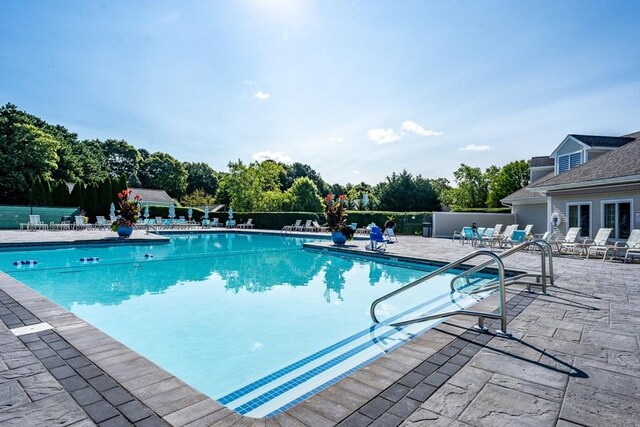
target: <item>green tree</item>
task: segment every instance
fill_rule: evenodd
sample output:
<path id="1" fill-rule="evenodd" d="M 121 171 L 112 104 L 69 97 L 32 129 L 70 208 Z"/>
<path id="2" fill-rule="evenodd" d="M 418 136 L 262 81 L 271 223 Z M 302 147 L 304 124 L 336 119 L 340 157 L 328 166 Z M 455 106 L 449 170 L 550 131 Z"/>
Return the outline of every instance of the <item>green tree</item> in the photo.
<path id="1" fill-rule="evenodd" d="M 129 188 L 141 188 L 142 186 L 141 180 L 138 177 L 135 173 L 130 173 L 127 179 L 127 184 Z"/>
<path id="2" fill-rule="evenodd" d="M 187 182 L 187 193 L 193 193 L 195 190 L 200 189 L 212 196 L 216 194 L 218 183 L 217 173 L 206 163 L 193 163 L 185 162 L 184 165 L 188 173 Z"/>
<path id="3" fill-rule="evenodd" d="M 0 199 L 5 203 L 28 203 L 31 185 L 39 175 L 42 179 L 51 179 L 57 167 L 58 158 L 57 151 L 60 146 L 60 141 L 53 135 L 44 131 L 33 124 L 31 118 L 10 103 L 0 108 Z"/>
<path id="4" fill-rule="evenodd" d="M 78 179 L 86 183 L 96 183 L 101 182 L 109 176 L 107 165 L 107 158 L 103 149 L 102 143 L 98 140 L 84 140 L 73 145 L 72 149 L 78 160 Z M 72 178 L 67 181 L 75 181 Z"/>
<path id="5" fill-rule="evenodd" d="M 164 189 L 172 198 L 181 198 L 186 194 L 187 184 L 187 172 L 183 164 L 168 154 L 158 152 L 153 154 L 142 163 L 139 173 L 140 180 L 145 188 Z"/>
<path id="6" fill-rule="evenodd" d="M 46 200 L 45 205 L 48 206 L 52 206 L 53 204 L 53 197 L 52 192 L 53 194 L 51 183 L 53 183 L 49 180 L 43 180 L 42 183 L 44 189 L 45 199 Z"/>
<path id="7" fill-rule="evenodd" d="M 486 177 L 478 167 L 471 167 L 462 163 L 460 168 L 453 173 L 458 187 L 449 191 L 450 204 L 455 208 L 485 208 L 488 194 L 488 182 Z"/>
<path id="8" fill-rule="evenodd" d="M 67 200 L 65 200 L 64 189 L 62 186 L 66 187 L 64 180 L 58 180 L 53 182 L 51 187 L 52 189 L 52 206 L 67 206 Z"/>
<path id="9" fill-rule="evenodd" d="M 225 172 L 221 172 L 218 177 L 218 187 L 216 191 L 215 198 L 215 202 L 218 204 L 230 205 L 231 201 L 231 196 L 228 190 L 229 174 Z"/>
<path id="10" fill-rule="evenodd" d="M 378 200 L 378 209 L 396 211 L 428 211 L 439 210 L 439 204 L 437 194 L 430 184 L 429 180 L 423 178 L 419 175 L 415 178 L 404 169 L 400 174 L 392 173 L 392 175 L 386 178 L 385 182 L 378 184 L 376 189 Z"/>
<path id="11" fill-rule="evenodd" d="M 318 190 L 314 182 L 309 177 L 299 177 L 294 181 L 292 186 L 287 192 L 290 199 L 290 211 L 313 212 L 321 212 L 323 209 L 323 201 L 318 194 Z"/>
<path id="12" fill-rule="evenodd" d="M 98 186 L 98 199 L 97 214 L 102 215 L 106 215 L 109 213 L 110 205 L 112 202 L 112 193 L 111 180 L 107 178 L 102 181 Z"/>
<path id="13" fill-rule="evenodd" d="M 94 218 L 98 209 L 98 200 L 97 187 L 93 184 L 89 184 L 84 187 L 84 191 L 83 196 L 84 203 L 83 207 L 87 212 L 88 216 Z"/>
<path id="14" fill-rule="evenodd" d="M 373 188 L 373 187 L 368 184 L 362 182 L 352 186 L 350 184 L 347 194 L 347 198 L 350 209 L 365 210 L 371 210 L 377 203 Z M 363 206 L 363 199 L 365 193 L 368 199 L 367 206 Z"/>
<path id="15" fill-rule="evenodd" d="M 41 177 L 36 177 L 31 187 L 29 204 L 33 206 L 42 206 L 46 205 L 47 201 L 47 197 L 43 183 Z"/>
<path id="16" fill-rule="evenodd" d="M 245 212 L 262 210 L 264 206 L 263 199 L 266 192 L 279 190 L 280 186 L 280 176 L 284 168 L 275 162 L 267 161 L 261 163 L 257 162 L 246 165 L 238 159 L 238 162 L 229 162 L 229 173 L 221 179 L 220 184 L 224 191 L 228 193 L 230 200 L 230 205 L 236 210 Z"/>
<path id="17" fill-rule="evenodd" d="M 332 185 L 331 185 L 328 193 L 324 194 L 320 194 L 323 198 L 328 195 L 329 192 L 334 194 L 338 196 L 343 194 L 347 194 L 347 188 L 340 184 L 336 183 Z"/>
<path id="18" fill-rule="evenodd" d="M 74 207 L 83 207 L 84 203 L 82 191 L 82 188 L 83 184 L 79 182 L 74 184 L 73 188 L 70 194 L 69 201 L 70 205 Z"/>
<path id="19" fill-rule="evenodd" d="M 115 177 L 123 175 L 128 176 L 132 173 L 137 173 L 138 168 L 141 160 L 141 156 L 137 149 L 125 141 L 123 140 L 119 140 L 107 139 L 103 144 L 103 149 L 106 159 L 107 169 L 110 176 Z"/>
<path id="20" fill-rule="evenodd" d="M 322 197 L 326 196 L 331 191 L 331 187 L 323 180 L 319 173 L 310 166 L 299 162 L 288 165 L 283 165 L 285 173 L 284 176 L 284 186 L 280 188 L 284 190 L 291 188 L 296 179 L 303 177 L 309 178 L 314 184 L 318 190 L 318 195 Z"/>
<path id="21" fill-rule="evenodd" d="M 206 193 L 201 189 L 197 189 L 189 194 L 183 197 L 180 202 L 182 206 L 198 206 L 213 205 L 215 202 L 214 197 Z"/>
<path id="22" fill-rule="evenodd" d="M 489 192 L 487 203 L 488 207 L 502 207 L 500 200 L 512 193 L 528 185 L 529 181 L 529 163 L 524 160 L 519 160 L 507 164 L 497 173 L 491 182 Z"/>

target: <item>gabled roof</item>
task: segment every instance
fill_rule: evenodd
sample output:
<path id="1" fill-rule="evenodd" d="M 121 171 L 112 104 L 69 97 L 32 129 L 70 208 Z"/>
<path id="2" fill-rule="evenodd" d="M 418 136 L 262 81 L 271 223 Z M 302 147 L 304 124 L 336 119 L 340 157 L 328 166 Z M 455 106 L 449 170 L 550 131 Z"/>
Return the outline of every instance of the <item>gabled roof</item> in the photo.
<path id="1" fill-rule="evenodd" d="M 530 167 L 552 167 L 555 165 L 555 161 L 553 158 L 546 156 L 538 156 L 536 157 L 532 157 L 530 161 Z"/>
<path id="2" fill-rule="evenodd" d="M 132 191 L 130 198 L 133 199 L 136 195 L 140 196 L 142 203 L 154 203 L 171 204 L 175 204 L 175 201 L 163 190 L 155 189 L 133 188 L 127 188 Z"/>
<path id="3" fill-rule="evenodd" d="M 530 184 L 529 186 L 522 188 L 500 200 L 504 204 L 511 204 L 516 201 L 530 201 L 540 199 L 541 201 L 546 199 L 545 195 L 539 192 L 529 190 L 533 184 Z M 534 183 L 540 183 L 546 181 L 550 179 L 554 176 L 554 172 L 550 172 L 550 173 L 544 176 Z"/>
<path id="4" fill-rule="evenodd" d="M 541 179 L 529 187 L 534 190 L 538 189 L 543 191 L 567 188 L 579 188 L 599 185 L 618 184 L 640 182 L 640 139 L 631 138 L 631 142 L 627 142 L 620 148 L 613 150 L 575 168 L 546 180 Z"/>
<path id="5" fill-rule="evenodd" d="M 618 137 L 604 136 L 586 135 L 570 134 L 568 135 L 579 141 L 591 147 L 595 147 L 616 148 L 620 147 L 636 139 L 632 137 Z"/>

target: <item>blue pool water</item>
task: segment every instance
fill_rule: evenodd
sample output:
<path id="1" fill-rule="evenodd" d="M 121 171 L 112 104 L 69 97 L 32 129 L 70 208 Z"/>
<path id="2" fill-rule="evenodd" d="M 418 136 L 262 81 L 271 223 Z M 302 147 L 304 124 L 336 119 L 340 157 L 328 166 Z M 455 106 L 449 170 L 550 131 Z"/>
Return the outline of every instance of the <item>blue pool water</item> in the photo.
<path id="1" fill-rule="evenodd" d="M 437 322 L 394 328 L 382 325 L 372 326 L 368 309 L 373 300 L 432 271 L 437 267 L 414 263 L 383 263 L 364 257 L 346 257 L 302 249 L 302 243 L 310 239 L 228 233 L 224 234 L 190 234 L 171 236 L 171 243 L 149 246 L 84 247 L 0 252 L 0 269 L 117 339 L 202 392 L 243 414 L 259 417 L 272 415 L 300 401 L 421 332 Z M 378 312 L 381 318 L 406 318 L 429 312 L 440 312 L 467 306 L 477 300 L 467 295 L 448 292 L 450 276 L 442 276 L 380 305 Z M 37 265 L 13 266 L 15 260 L 37 260 Z"/>

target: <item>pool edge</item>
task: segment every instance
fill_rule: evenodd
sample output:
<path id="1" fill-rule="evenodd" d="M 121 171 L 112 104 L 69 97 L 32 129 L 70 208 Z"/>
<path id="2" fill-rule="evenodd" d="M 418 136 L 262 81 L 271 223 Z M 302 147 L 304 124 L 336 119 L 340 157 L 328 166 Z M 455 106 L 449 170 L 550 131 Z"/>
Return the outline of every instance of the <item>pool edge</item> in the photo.
<path id="1" fill-rule="evenodd" d="M 172 425 L 186 424 L 186 419 L 201 420 L 213 426 L 218 420 L 226 426 L 242 419 L 255 420 L 255 418 L 243 416 L 198 391 L 94 326 L 61 307 L 27 286 L 3 272 L 0 272 L 0 288 L 44 322 L 50 323 L 58 334 L 115 380 L 134 396 Z M 348 414 L 337 419 L 326 418 L 336 424 L 343 420 L 411 371 L 428 358 L 444 348 L 475 323 L 473 318 L 462 316 L 453 316 L 434 329 L 430 329 L 408 342 L 280 414 L 273 416 L 275 420 L 293 417 L 301 421 L 309 410 L 323 413 L 327 416 L 346 413 L 345 402 L 350 402 L 349 406 L 359 405 Z M 477 303 L 473 307 L 488 310 L 498 307 L 495 295 Z M 148 394 L 162 385 L 173 381 L 174 387 L 163 393 Z M 171 398 L 172 390 L 180 390 L 180 398 Z M 363 384 L 367 386 L 354 391 L 354 384 Z M 135 386 L 137 379 L 147 384 L 140 387 Z M 319 412 L 318 401 L 324 409 Z M 509 299 L 515 295 L 509 292 Z M 116 362 L 127 359 L 122 363 Z"/>

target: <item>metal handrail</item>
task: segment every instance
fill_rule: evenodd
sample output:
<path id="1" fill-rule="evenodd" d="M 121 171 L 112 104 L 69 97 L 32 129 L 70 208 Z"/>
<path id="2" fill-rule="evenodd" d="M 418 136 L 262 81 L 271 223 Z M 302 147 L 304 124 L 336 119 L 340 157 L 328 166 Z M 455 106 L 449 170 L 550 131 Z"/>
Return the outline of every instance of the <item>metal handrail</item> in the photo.
<path id="1" fill-rule="evenodd" d="M 381 323 L 374 312 L 378 304 L 400 293 L 410 289 L 430 279 L 456 267 L 473 258 L 484 255 L 493 258 L 498 267 L 500 303 L 500 313 L 483 312 L 463 310 L 458 310 L 421 317 L 405 321 L 389 324 L 393 327 L 397 327 L 413 323 L 450 316 L 457 314 L 479 316 L 478 326 L 480 329 L 487 330 L 484 326 L 484 318 L 495 318 L 501 320 L 501 330 L 498 332 L 509 336 L 507 329 L 506 306 L 505 281 L 505 270 L 503 261 L 498 255 L 490 251 L 484 250 L 480 250 L 472 253 L 444 266 L 429 274 L 387 294 L 375 300 L 370 307 L 370 315 L 374 323 Z"/>
<path id="2" fill-rule="evenodd" d="M 542 293 L 546 295 L 547 281 L 548 276 L 552 285 L 554 285 L 553 261 L 552 248 L 549 242 L 543 239 L 536 239 L 532 241 L 525 242 L 497 255 L 502 259 L 521 251 L 530 246 L 535 246 L 539 248 L 541 253 L 541 272 L 540 276 L 542 284 Z M 455 291 L 454 285 L 457 280 L 464 277 L 468 280 L 468 276 L 479 271 L 493 264 L 493 260 L 491 260 L 466 270 L 453 278 L 450 283 L 451 292 Z M 546 258 L 549 260 L 549 275 L 547 275 Z M 518 276 L 521 277 L 528 276 L 530 275 Z"/>

